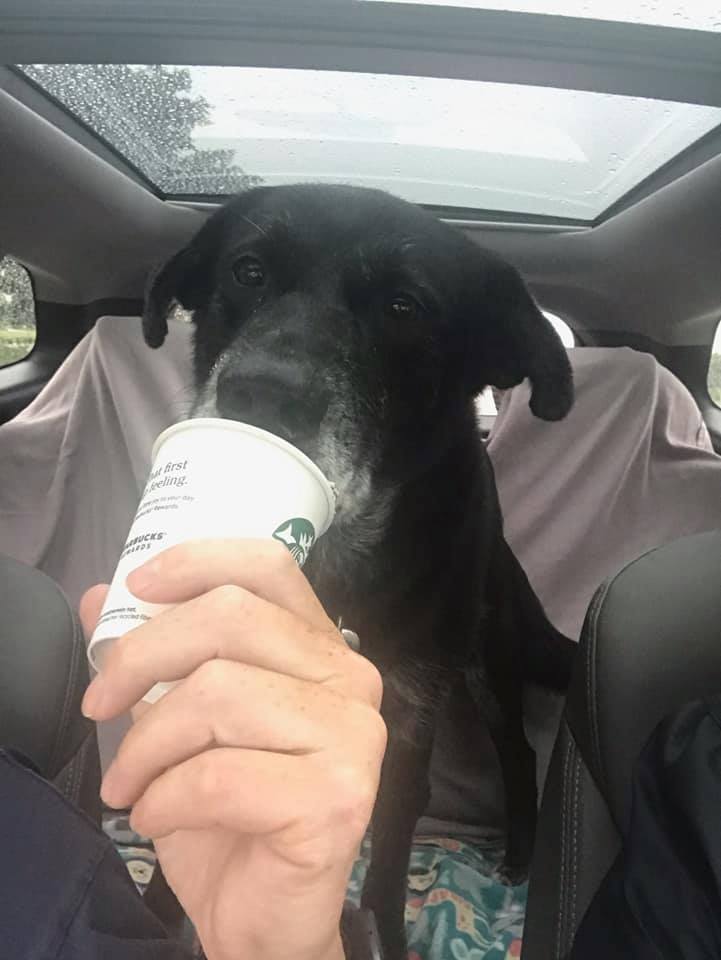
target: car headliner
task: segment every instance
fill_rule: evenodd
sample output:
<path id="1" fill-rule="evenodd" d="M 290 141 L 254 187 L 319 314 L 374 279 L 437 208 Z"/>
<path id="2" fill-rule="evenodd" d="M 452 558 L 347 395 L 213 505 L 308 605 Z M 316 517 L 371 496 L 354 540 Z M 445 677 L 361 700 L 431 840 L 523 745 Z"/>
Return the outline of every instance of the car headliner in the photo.
<path id="1" fill-rule="evenodd" d="M 269 64 L 405 72 L 527 82 L 721 105 L 721 35 L 701 32 L 521 14 L 329 0 L 311 2 L 247 4 L 158 0 L 117 4 L 109 0 L 54 2 L 6 2 L 0 48 L 2 62 L 136 62 Z M 520 267 L 542 306 L 568 321 L 583 342 L 708 351 L 721 311 L 721 162 L 719 137 L 714 135 L 663 168 L 590 228 L 559 222 L 501 222 L 464 211 L 435 211 L 462 226 L 477 243 L 497 249 Z M 202 222 L 212 204 L 164 202 L 83 128 L 7 68 L 0 68 L 0 125 L 3 131 L 0 169 L 3 221 L 0 253 L 12 253 L 32 270 L 38 299 L 73 304 L 113 298 L 140 299 L 149 267 L 181 244 Z"/>

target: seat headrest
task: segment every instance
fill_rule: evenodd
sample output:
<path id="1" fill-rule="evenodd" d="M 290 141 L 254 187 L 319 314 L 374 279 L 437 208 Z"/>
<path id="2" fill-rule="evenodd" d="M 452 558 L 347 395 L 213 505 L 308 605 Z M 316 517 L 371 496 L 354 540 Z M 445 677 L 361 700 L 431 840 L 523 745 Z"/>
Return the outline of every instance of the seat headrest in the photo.
<path id="1" fill-rule="evenodd" d="M 684 538 L 649 552 L 630 564 L 600 588 L 591 605 L 584 624 L 579 653 L 566 707 L 568 721 L 591 773 L 606 800 L 619 830 L 628 826 L 630 807 L 630 780 L 633 763 L 654 728 L 663 717 L 690 700 L 721 693 L 721 530 Z"/>
<path id="2" fill-rule="evenodd" d="M 592 348 L 569 350 L 576 388 L 576 402 L 565 420 L 549 424 L 534 418 L 528 409 L 528 389 L 524 384 L 506 393 L 487 448 L 495 470 L 507 541 L 519 558 L 553 625 L 576 640 L 595 590 L 609 576 L 650 549 L 683 537 L 721 527 L 721 457 L 714 453 L 700 411 L 685 386 L 651 356 L 626 348 Z"/>

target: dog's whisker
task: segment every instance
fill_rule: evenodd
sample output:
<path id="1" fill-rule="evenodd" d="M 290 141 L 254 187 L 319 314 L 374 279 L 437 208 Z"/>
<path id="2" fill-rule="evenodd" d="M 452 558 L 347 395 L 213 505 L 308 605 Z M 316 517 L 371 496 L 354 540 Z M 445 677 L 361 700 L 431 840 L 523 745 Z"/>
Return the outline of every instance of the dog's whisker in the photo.
<path id="1" fill-rule="evenodd" d="M 240 218 L 249 225 L 256 229 L 261 235 L 267 239 L 269 238 L 268 232 L 259 224 L 246 215 L 241 214 Z"/>

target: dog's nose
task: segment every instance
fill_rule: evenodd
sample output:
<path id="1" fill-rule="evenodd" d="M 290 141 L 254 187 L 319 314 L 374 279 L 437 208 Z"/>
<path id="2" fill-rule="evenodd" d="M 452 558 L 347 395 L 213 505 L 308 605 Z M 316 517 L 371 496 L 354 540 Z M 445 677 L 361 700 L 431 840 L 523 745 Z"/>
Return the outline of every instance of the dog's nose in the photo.
<path id="1" fill-rule="evenodd" d="M 283 377 L 264 374 L 240 373 L 229 368 L 221 372 L 218 379 L 216 393 L 216 405 L 220 417 L 241 421 L 271 432 L 294 443 L 315 436 L 328 407 L 329 399 L 327 392 L 317 384 L 313 385 L 302 384 L 299 376 Z"/>

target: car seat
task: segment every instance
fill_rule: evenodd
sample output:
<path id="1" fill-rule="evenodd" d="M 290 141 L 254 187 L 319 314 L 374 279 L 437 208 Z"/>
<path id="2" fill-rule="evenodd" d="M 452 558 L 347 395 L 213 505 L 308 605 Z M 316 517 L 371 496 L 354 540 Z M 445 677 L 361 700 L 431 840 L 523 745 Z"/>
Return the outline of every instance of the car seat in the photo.
<path id="1" fill-rule="evenodd" d="M 6 556 L 0 556 L 0 609 L 3 615 L 0 630 L 0 745 L 20 752 L 33 762 L 39 772 L 96 822 L 100 824 L 100 763 L 95 725 L 85 719 L 80 712 L 80 703 L 89 679 L 83 636 L 73 612 L 59 587 L 45 574 Z"/>
<path id="2" fill-rule="evenodd" d="M 577 928 L 591 900 L 620 849 L 630 816 L 632 766 L 647 738 L 664 717 L 690 701 L 721 692 L 721 530 L 684 538 L 649 552 L 626 566 L 598 590 L 585 620 L 577 661 L 546 781 L 531 872 L 522 960 L 561 960 L 569 955 Z"/>

